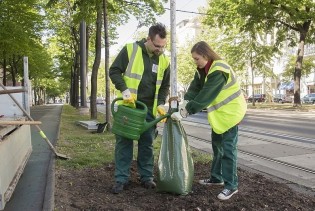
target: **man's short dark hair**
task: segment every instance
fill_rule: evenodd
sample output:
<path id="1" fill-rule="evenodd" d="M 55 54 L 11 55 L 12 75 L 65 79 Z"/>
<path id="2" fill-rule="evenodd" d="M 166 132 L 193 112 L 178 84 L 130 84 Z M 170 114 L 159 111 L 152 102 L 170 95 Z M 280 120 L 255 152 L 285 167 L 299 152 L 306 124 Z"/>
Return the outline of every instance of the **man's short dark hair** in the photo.
<path id="1" fill-rule="evenodd" d="M 166 38 L 166 34 L 167 34 L 165 25 L 161 23 L 156 23 L 158 24 L 153 25 L 149 28 L 149 32 L 148 36 L 153 40 L 157 34 L 161 37 L 160 38 L 164 39 Z"/>

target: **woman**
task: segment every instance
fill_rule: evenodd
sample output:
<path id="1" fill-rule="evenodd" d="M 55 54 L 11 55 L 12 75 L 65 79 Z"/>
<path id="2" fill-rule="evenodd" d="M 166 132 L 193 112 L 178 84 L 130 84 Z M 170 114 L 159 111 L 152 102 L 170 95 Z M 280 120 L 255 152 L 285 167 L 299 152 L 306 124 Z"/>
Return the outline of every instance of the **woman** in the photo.
<path id="1" fill-rule="evenodd" d="M 190 85 L 188 90 L 183 99 L 189 102 L 180 111 L 172 114 L 172 119 L 179 121 L 183 117 L 187 117 L 188 114 L 194 114 L 201 111 L 202 109 L 207 108 L 208 120 L 212 128 L 212 139 L 213 159 L 211 167 L 211 173 L 210 178 L 204 179 L 199 181 L 200 184 L 213 186 L 216 185 L 224 185 L 224 188 L 218 196 L 219 199 L 224 200 L 231 198 L 234 194 L 238 192 L 237 158 L 238 124 L 243 118 L 246 112 L 247 105 L 235 75 L 231 67 L 214 52 L 206 42 L 202 41 L 195 44 L 191 50 L 191 54 L 194 61 L 197 66 L 197 70 L 193 80 Z"/>

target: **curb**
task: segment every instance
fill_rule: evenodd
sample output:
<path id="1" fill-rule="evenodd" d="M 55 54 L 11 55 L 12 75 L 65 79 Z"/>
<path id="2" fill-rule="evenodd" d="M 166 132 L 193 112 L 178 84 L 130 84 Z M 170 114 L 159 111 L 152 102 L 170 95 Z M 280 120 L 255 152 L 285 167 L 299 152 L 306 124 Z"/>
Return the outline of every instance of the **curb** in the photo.
<path id="1" fill-rule="evenodd" d="M 43 210 L 48 211 L 53 211 L 55 206 L 55 200 L 54 196 L 55 188 L 55 155 L 51 152 L 50 160 L 48 168 L 47 177 L 47 181 L 45 191 L 43 206 Z M 57 140 L 55 141 L 55 145 L 56 144 L 60 137 L 60 128 L 61 116 L 63 108 L 63 105 L 62 108 L 60 109 L 59 120 L 58 129 Z"/>
<path id="2" fill-rule="evenodd" d="M 51 152 L 49 167 L 48 165 L 47 180 L 45 191 L 43 206 L 43 210 L 52 211 L 54 210 L 54 196 L 55 178 L 55 161 L 54 157 L 55 157 Z"/>

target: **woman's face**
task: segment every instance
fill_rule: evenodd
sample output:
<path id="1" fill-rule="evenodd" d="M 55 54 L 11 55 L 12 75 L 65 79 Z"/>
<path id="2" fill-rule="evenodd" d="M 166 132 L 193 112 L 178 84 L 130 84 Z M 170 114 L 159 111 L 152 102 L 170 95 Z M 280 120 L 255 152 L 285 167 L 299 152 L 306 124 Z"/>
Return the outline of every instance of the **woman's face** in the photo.
<path id="1" fill-rule="evenodd" d="M 192 57 L 194 60 L 194 61 L 198 68 L 204 68 L 208 62 L 208 61 L 205 57 L 201 55 L 196 53 L 197 52 L 192 52 Z"/>

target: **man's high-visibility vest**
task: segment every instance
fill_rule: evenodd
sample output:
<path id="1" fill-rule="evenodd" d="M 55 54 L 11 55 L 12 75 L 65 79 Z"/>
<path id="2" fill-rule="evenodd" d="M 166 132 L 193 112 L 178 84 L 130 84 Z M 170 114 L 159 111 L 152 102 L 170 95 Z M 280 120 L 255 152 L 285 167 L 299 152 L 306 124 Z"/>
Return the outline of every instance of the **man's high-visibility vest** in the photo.
<path id="1" fill-rule="evenodd" d="M 131 43 L 126 45 L 127 47 L 128 57 L 129 59 L 129 63 L 125 72 L 123 76 L 124 82 L 125 80 L 126 85 L 136 100 L 137 98 L 138 88 L 141 81 L 144 70 L 144 66 L 142 54 L 142 48 L 136 43 Z M 165 71 L 169 65 L 169 59 L 163 54 L 162 53 L 159 57 L 159 63 L 157 67 L 157 77 L 155 94 L 154 98 L 153 111 L 153 115 L 156 116 L 157 110 L 157 103 L 159 90 L 161 86 Z M 120 92 L 118 97 L 122 96 Z"/>

